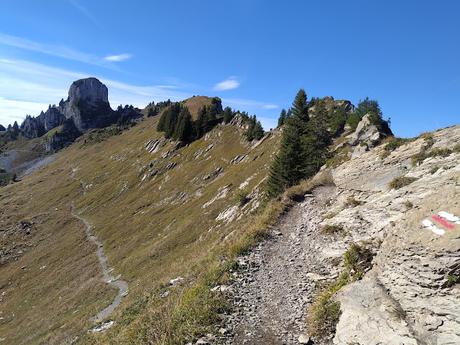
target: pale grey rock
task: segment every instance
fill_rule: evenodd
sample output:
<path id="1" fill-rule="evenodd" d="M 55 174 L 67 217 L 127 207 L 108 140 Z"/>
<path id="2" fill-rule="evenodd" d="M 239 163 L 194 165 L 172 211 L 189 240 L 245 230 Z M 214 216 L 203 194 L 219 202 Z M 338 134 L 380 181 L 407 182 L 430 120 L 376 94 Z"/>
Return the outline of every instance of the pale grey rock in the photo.
<path id="1" fill-rule="evenodd" d="M 369 147 L 373 147 L 379 143 L 383 137 L 387 136 L 380 132 L 376 125 L 371 124 L 370 118 L 370 114 L 366 114 L 361 120 L 358 125 L 354 133 L 350 135 L 349 144 L 353 146 L 361 144 L 365 144 Z"/>
<path id="2" fill-rule="evenodd" d="M 87 78 L 78 80 L 72 83 L 68 93 L 68 101 L 73 104 L 76 104 L 80 102 L 84 102 L 88 104 L 97 105 L 99 102 L 108 103 L 108 91 L 107 87 L 103 84 L 96 78 Z"/>
<path id="3" fill-rule="evenodd" d="M 335 334 L 323 339 L 312 339 L 316 345 L 340 344 L 421 344 L 425 345 L 458 344 L 460 333 L 460 284 L 449 286 L 449 275 L 460 275 L 460 224 L 443 236 L 438 236 L 421 226 L 422 220 L 441 210 L 460 215 L 460 153 L 453 153 L 445 157 L 433 157 L 414 167 L 410 159 L 425 145 L 425 139 L 420 138 L 399 147 L 386 157 L 382 158 L 383 146 L 373 147 L 332 170 L 333 186 L 323 186 L 315 189 L 309 198 L 294 206 L 271 231 L 272 236 L 238 261 L 240 269 L 231 273 L 235 280 L 232 285 L 233 303 L 236 311 L 225 321 L 225 327 L 230 330 L 225 344 L 262 344 L 267 343 L 298 344 L 298 335 L 307 333 L 305 319 L 315 295 L 316 287 L 335 278 L 343 270 L 341 257 L 352 243 L 366 241 L 375 253 L 372 270 L 367 271 L 363 279 L 343 288 L 334 298 L 341 303 L 341 315 Z M 460 125 L 432 133 L 435 148 L 451 148 L 460 143 Z M 343 237 L 325 236 L 318 231 L 325 222 L 342 225 L 347 232 Z M 416 182 L 397 190 L 387 187 L 391 180 L 400 176 L 417 177 Z M 358 205 L 348 206 L 345 201 L 351 196 L 362 202 Z M 439 167 L 435 174 L 431 173 L 433 167 Z M 412 203 L 413 207 L 407 208 L 406 202 Z"/>
<path id="4" fill-rule="evenodd" d="M 311 340 L 309 336 L 305 334 L 301 334 L 298 338 L 299 345 L 300 344 L 311 344 Z"/>

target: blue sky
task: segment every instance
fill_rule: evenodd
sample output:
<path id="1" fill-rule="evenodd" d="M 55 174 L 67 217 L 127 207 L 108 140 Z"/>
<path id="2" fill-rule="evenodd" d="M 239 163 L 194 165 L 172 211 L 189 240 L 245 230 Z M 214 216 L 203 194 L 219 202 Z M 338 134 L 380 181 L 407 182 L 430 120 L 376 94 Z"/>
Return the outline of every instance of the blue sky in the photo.
<path id="1" fill-rule="evenodd" d="M 331 95 L 337 99 L 348 99 L 355 103 L 367 96 L 378 100 L 386 117 L 391 117 L 393 131 L 400 136 L 413 136 L 425 131 L 460 123 L 460 1 L 353 1 L 303 1 L 221 0 L 146 1 L 46 0 L 41 1 L 2 0 L 0 14 L 0 123 L 4 124 L 23 119 L 26 114 L 37 115 L 41 109 L 66 97 L 70 82 L 81 77 L 96 76 L 108 85 L 112 107 L 128 103 L 144 107 L 149 101 L 169 98 L 179 100 L 195 94 L 214 95 L 222 98 L 225 105 L 257 114 L 267 129 L 273 126 L 281 109 L 290 105 L 297 90 L 302 86 L 310 97 Z"/>

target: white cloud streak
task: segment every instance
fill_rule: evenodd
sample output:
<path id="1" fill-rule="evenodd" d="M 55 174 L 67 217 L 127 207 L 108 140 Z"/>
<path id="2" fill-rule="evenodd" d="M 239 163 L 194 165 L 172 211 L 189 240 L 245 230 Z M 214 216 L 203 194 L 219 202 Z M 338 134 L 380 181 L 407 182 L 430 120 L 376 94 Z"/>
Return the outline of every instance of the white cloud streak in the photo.
<path id="1" fill-rule="evenodd" d="M 58 103 L 61 98 L 67 99 L 67 91 L 74 80 L 89 77 L 89 75 L 81 72 L 71 71 L 22 60 L 0 59 L 0 123 L 5 125 L 19 119 L 23 119 L 26 114 L 38 115 L 41 110 L 46 110 L 49 104 Z M 113 108 L 120 104 L 130 104 L 143 108 L 148 102 L 170 99 L 174 101 L 178 101 L 191 96 L 193 94 L 174 89 L 174 86 L 164 85 L 135 85 L 109 79 L 102 76 L 95 76 L 108 86 L 109 92 L 109 99 Z"/>
<path id="2" fill-rule="evenodd" d="M 104 57 L 104 60 L 111 62 L 118 62 L 125 61 L 132 58 L 132 55 L 130 54 L 124 53 L 126 54 L 111 55 L 107 55 L 109 56 Z"/>
<path id="3" fill-rule="evenodd" d="M 1 33 L 0 34 L 0 45 L 3 45 L 25 50 L 36 52 L 47 55 L 87 64 L 92 65 L 109 68 L 115 68 L 114 63 L 124 61 L 132 58 L 132 55 L 127 53 L 115 55 L 109 55 L 103 58 L 90 54 L 79 51 L 63 45 L 44 44 L 24 38 Z"/>
<path id="4" fill-rule="evenodd" d="M 66 99 L 68 89 L 73 81 L 91 76 L 86 73 L 63 69 L 23 60 L 0 59 L 0 124 L 6 125 L 15 121 L 21 122 L 27 114 L 35 116 L 39 114 L 41 110 L 46 110 L 49 104 L 57 104 L 61 98 Z M 120 104 L 130 104 L 142 108 L 151 101 L 160 101 L 168 99 L 175 101 L 182 100 L 196 94 L 195 88 L 185 87 L 181 85 L 135 85 L 95 75 L 102 82 L 107 85 L 109 92 L 109 98 L 112 108 L 116 108 Z M 260 119 L 266 129 L 274 125 L 274 121 L 269 115 L 272 110 L 278 108 L 277 105 L 246 99 L 230 98 L 223 100 L 224 104 L 242 110 L 261 115 Z M 191 90 L 190 92 L 182 90 Z"/>
<path id="5" fill-rule="evenodd" d="M 99 27 L 99 28 L 103 28 L 102 27 L 100 23 L 97 19 L 87 8 L 82 5 L 76 0 L 69 0 L 69 3 L 76 9 L 85 17 L 95 25 Z"/>
<path id="6" fill-rule="evenodd" d="M 69 60 L 95 65 L 103 66 L 107 67 L 107 63 L 102 59 L 91 54 L 84 53 L 62 45 L 56 45 L 44 44 L 29 40 L 25 38 L 0 33 L 0 44 L 25 50 L 32 51 L 47 55 L 63 58 Z"/>
<path id="7" fill-rule="evenodd" d="M 236 77 L 230 77 L 218 83 L 214 86 L 214 90 L 217 91 L 225 91 L 235 89 L 239 87 L 240 86 L 240 82 L 238 81 Z"/>

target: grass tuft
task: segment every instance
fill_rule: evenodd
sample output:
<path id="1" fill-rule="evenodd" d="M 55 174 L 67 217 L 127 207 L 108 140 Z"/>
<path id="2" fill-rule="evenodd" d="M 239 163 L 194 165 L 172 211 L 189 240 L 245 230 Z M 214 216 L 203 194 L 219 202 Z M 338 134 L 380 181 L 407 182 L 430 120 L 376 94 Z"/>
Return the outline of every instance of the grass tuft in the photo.
<path id="1" fill-rule="evenodd" d="M 401 176 L 403 177 L 398 177 L 394 179 L 389 183 L 389 187 L 392 189 L 399 189 L 408 185 L 412 183 L 418 179 L 411 177 Z"/>
<path id="2" fill-rule="evenodd" d="M 323 234 L 330 235 L 339 234 L 343 234 L 344 232 L 344 228 L 340 225 L 331 224 L 327 224 L 323 226 L 320 231 Z"/>
<path id="3" fill-rule="evenodd" d="M 307 324 L 309 332 L 312 336 L 322 339 L 334 334 L 341 314 L 339 302 L 334 300 L 335 294 L 346 285 L 363 277 L 365 273 L 371 266 L 373 254 L 369 247 L 364 244 L 358 244 L 354 243 L 350 247 L 343 255 L 344 271 L 335 281 L 322 288 L 315 298 L 308 312 Z"/>
<path id="4" fill-rule="evenodd" d="M 345 204 L 347 207 L 355 207 L 363 204 L 363 202 L 354 198 L 354 196 L 349 196 L 346 201 Z"/>

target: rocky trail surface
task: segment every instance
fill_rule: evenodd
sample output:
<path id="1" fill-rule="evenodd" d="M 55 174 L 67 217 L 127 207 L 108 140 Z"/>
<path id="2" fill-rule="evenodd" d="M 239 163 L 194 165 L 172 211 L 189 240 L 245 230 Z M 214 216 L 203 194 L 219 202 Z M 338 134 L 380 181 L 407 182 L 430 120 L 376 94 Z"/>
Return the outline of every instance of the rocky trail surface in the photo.
<path id="1" fill-rule="evenodd" d="M 239 265 L 243 269 L 235 274 L 235 280 L 231 288 L 235 304 L 234 312 L 225 323 L 229 334 L 225 344 L 291 344 L 308 343 L 308 336 L 306 332 L 306 312 L 311 302 L 315 288 L 323 282 L 337 276 L 337 269 L 333 266 L 331 261 L 321 259 L 321 239 L 318 231 L 321 209 L 327 201 L 327 195 L 331 193 L 329 187 L 320 187 L 312 195 L 308 195 L 305 201 L 295 206 L 271 232 L 271 238 L 254 249 L 250 255 L 239 258 Z M 325 339 L 324 344 L 330 342 Z"/>

